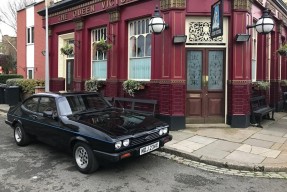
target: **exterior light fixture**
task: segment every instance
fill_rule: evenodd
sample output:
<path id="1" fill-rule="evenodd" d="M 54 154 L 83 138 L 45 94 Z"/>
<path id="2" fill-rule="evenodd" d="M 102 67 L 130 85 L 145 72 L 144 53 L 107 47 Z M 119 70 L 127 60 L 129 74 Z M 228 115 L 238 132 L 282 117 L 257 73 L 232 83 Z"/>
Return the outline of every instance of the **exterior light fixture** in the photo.
<path id="1" fill-rule="evenodd" d="M 235 39 L 236 42 L 243 42 L 248 41 L 251 35 L 249 34 L 236 34 Z"/>
<path id="2" fill-rule="evenodd" d="M 168 28 L 168 26 L 164 21 L 162 17 L 160 15 L 158 7 L 156 6 L 154 13 L 154 14 L 150 20 L 149 25 L 149 29 L 152 33 L 156 34 L 160 34 L 164 29 Z"/>
<path id="3" fill-rule="evenodd" d="M 185 35 L 175 35 L 173 38 L 173 43 L 176 44 L 181 43 L 185 43 L 187 38 L 187 36 Z"/>
<path id="4" fill-rule="evenodd" d="M 271 12 L 269 9 L 265 9 L 264 11 L 263 9 L 263 14 L 261 18 L 257 21 L 255 25 L 249 25 L 248 24 L 247 29 L 252 28 L 254 28 L 255 27 L 257 32 L 261 34 L 267 34 L 271 32 L 273 30 L 274 26 L 274 22 L 270 15 L 270 11 Z"/>

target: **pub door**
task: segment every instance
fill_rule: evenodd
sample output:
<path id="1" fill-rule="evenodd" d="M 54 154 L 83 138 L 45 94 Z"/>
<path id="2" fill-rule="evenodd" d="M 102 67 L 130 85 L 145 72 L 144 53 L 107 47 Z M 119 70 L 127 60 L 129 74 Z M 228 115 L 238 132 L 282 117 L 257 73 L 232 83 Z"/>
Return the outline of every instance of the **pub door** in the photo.
<path id="1" fill-rule="evenodd" d="M 73 91 L 73 79 L 74 63 L 74 59 L 67 59 L 66 62 L 66 91 Z"/>
<path id="2" fill-rule="evenodd" d="M 188 49 L 187 52 L 187 69 L 187 76 L 186 99 L 186 123 L 189 124 L 219 123 L 224 123 L 224 118 L 225 110 L 224 112 L 225 96 L 225 89 L 224 85 L 225 73 L 225 50 L 221 49 Z"/>

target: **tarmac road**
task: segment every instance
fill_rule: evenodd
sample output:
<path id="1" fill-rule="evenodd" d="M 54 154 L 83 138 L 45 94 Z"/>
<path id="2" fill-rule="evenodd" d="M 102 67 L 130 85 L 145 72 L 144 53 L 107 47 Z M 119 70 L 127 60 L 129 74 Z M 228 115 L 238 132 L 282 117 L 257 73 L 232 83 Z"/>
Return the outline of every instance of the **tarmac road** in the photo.
<path id="1" fill-rule="evenodd" d="M 178 192 L 185 191 L 220 192 L 240 191 L 245 192 L 286 191 L 286 179 L 272 179 L 231 176 L 215 173 L 205 171 L 184 165 L 168 159 L 149 154 L 139 158 L 133 158 L 114 164 L 106 164 L 95 173 L 88 175 L 81 174 L 76 169 L 69 154 L 59 151 L 41 143 L 36 142 L 26 147 L 19 147 L 14 143 L 13 130 L 4 123 L 5 117 L 5 113 L 0 112 L 0 192 L 53 192 L 57 191 L 64 192 L 88 192 L 92 191 L 103 192 L 123 192 L 128 191 L 132 192 L 145 191 L 157 191 Z"/>

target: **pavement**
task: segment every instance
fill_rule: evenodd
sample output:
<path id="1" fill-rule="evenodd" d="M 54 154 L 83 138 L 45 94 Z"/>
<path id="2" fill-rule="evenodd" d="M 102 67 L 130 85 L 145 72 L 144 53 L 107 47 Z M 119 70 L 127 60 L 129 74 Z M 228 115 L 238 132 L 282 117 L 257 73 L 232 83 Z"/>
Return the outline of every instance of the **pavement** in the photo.
<path id="1" fill-rule="evenodd" d="M 253 127 L 251 126 L 247 128 L 232 128 L 224 124 L 219 124 L 205 125 L 201 124 L 197 125 L 188 125 L 186 129 L 175 131 L 170 131 L 170 134 L 174 137 L 172 141 L 165 144 L 165 145 L 160 151 L 194 161 L 225 168 L 231 169 L 261 172 L 287 172 L 287 113 L 283 112 L 277 112 L 275 115 L 275 121 L 267 120 L 263 120 L 263 128 Z M 7 112 L 9 108 L 9 106 L 5 104 L 0 104 L 0 111 Z"/>

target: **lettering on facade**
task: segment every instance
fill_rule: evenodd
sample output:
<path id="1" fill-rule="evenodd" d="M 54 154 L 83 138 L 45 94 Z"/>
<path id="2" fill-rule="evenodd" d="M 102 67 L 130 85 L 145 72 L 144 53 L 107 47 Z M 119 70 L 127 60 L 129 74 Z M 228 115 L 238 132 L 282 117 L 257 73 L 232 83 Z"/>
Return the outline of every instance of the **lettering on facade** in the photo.
<path id="1" fill-rule="evenodd" d="M 71 10 L 61 14 L 61 12 L 55 13 L 55 16 L 56 14 L 58 18 L 58 22 L 61 22 L 69 20 L 83 16 L 89 15 L 100 11 L 102 11 L 98 9 L 101 8 L 104 10 L 129 3 L 138 0 L 102 0 L 100 1 L 96 1 L 96 4 L 88 5 L 87 3 L 79 5 Z M 112 15 L 115 16 L 117 15 Z"/>
<path id="2" fill-rule="evenodd" d="M 75 17 L 73 18 L 78 17 L 90 14 L 94 12 L 95 12 L 95 5 L 90 5 L 92 6 L 85 7 L 78 9 L 73 12 L 73 17 Z"/>
<path id="3" fill-rule="evenodd" d="M 68 20 L 68 17 L 66 12 L 65 14 L 59 15 L 59 20 L 60 22 Z"/>

